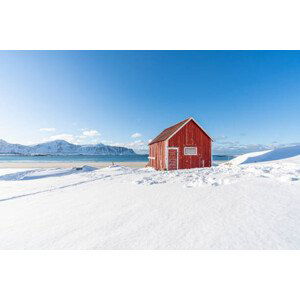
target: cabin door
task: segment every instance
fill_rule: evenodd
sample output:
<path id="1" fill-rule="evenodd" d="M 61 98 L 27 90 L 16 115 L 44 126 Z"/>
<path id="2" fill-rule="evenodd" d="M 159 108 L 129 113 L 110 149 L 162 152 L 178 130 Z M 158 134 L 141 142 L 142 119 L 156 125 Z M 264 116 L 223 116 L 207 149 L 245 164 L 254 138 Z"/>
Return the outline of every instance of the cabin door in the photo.
<path id="1" fill-rule="evenodd" d="M 178 149 L 176 148 L 169 148 L 168 151 L 168 170 L 177 170 L 178 168 Z"/>

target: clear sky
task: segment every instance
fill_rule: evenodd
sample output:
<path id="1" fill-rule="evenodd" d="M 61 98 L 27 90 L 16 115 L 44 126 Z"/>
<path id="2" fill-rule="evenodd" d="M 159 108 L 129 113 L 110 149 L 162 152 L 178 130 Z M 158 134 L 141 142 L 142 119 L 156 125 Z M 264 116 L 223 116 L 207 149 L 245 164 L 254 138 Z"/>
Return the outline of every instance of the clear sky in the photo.
<path id="1" fill-rule="evenodd" d="M 275 145 L 300 143 L 300 51 L 22 51 L 0 51 L 0 138 L 13 143 L 31 144 L 49 140 L 62 139 L 81 144 L 102 142 L 106 144 L 127 146 L 142 150 L 146 150 L 149 139 L 154 138 L 161 130 L 192 115 L 215 139 L 214 148 L 215 153 L 232 153 L 257 150 Z"/>

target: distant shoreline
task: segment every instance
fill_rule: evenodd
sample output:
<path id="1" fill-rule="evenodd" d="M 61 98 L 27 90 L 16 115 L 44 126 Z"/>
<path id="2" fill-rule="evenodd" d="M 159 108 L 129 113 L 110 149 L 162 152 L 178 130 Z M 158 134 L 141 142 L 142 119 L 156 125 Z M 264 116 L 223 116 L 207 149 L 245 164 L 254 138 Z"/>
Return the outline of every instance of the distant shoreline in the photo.
<path id="1" fill-rule="evenodd" d="M 97 168 L 101 168 L 110 166 L 115 165 L 128 167 L 135 168 L 141 168 L 146 167 L 148 161 L 135 161 L 111 162 L 107 161 L 97 162 L 88 161 L 84 162 L 79 161 L 73 162 L 63 162 L 59 161 L 49 162 L 34 162 L 30 161 L 12 162 L 0 162 L 0 169 L 23 169 L 46 168 L 44 169 L 51 168 L 74 168 L 81 167 L 86 165 Z M 225 162 L 227 161 L 214 161 L 214 166 Z"/>
<path id="2" fill-rule="evenodd" d="M 45 156 L 67 156 L 65 157 L 72 156 L 137 156 L 142 155 L 140 156 L 147 155 L 149 154 L 136 154 L 138 153 L 130 154 L 115 154 L 117 155 L 109 154 L 84 154 L 78 153 L 80 154 L 64 153 L 58 153 L 40 154 L 31 154 L 13 153 L 0 153 L 0 156 L 22 156 L 26 157 Z"/>
<path id="3" fill-rule="evenodd" d="M 0 169 L 19 168 L 19 169 L 42 168 L 68 168 L 81 167 L 84 165 L 93 166 L 91 167 L 101 168 L 105 167 L 112 166 L 112 162 L 89 162 L 91 161 L 85 162 L 58 162 L 60 161 L 52 162 L 41 162 L 24 161 L 20 162 L 0 162 Z M 136 162 L 138 161 L 131 162 L 127 161 L 125 162 L 114 162 L 114 165 L 116 165 L 137 168 L 141 168 L 146 166 L 147 162 Z"/>
<path id="4" fill-rule="evenodd" d="M 9 167 L 15 168 L 20 167 L 20 168 L 37 167 L 43 168 L 52 167 L 60 167 L 79 166 L 88 165 L 98 167 L 108 166 L 114 164 L 130 166 L 143 166 L 148 163 L 149 159 L 147 154 L 139 154 L 137 155 L 51 155 L 35 156 L 31 155 L 27 156 L 21 155 L 0 155 L 0 168 L 4 168 Z M 214 165 L 221 162 L 227 161 L 233 158 L 232 156 L 220 155 L 213 155 L 213 161 Z"/>

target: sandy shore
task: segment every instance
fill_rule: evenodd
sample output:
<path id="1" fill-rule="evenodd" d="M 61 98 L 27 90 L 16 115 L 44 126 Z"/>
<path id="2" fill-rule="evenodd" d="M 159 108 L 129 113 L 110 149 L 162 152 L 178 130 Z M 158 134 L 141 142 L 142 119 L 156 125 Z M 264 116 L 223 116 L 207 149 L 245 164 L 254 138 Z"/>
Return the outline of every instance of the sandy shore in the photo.
<path id="1" fill-rule="evenodd" d="M 99 168 L 110 166 L 113 164 L 111 162 L 0 162 L 0 168 L 64 168 L 81 167 L 85 165 L 86 165 Z M 114 164 L 117 165 L 138 168 L 145 167 L 147 163 L 148 162 L 115 162 Z"/>

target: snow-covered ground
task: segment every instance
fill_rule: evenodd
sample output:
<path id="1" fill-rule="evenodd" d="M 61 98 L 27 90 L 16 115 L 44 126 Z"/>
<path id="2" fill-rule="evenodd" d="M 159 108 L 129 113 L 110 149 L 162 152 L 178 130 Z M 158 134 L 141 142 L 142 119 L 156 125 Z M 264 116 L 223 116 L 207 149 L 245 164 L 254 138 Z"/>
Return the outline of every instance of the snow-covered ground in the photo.
<path id="1" fill-rule="evenodd" d="M 229 162 L 212 168 L 160 172 L 149 168 L 136 169 L 118 166 L 99 169 L 85 167 L 81 170 L 71 169 L 0 169 L 0 249 L 300 249 L 300 147 L 293 147 L 289 149 L 268 151 L 240 156 Z"/>

